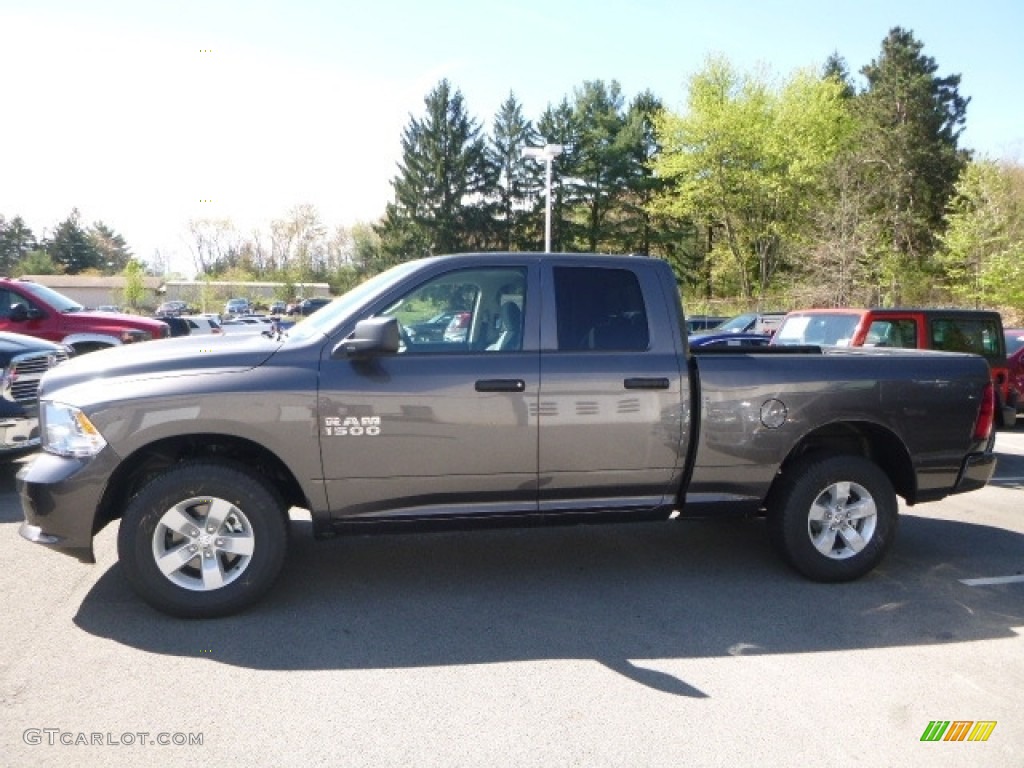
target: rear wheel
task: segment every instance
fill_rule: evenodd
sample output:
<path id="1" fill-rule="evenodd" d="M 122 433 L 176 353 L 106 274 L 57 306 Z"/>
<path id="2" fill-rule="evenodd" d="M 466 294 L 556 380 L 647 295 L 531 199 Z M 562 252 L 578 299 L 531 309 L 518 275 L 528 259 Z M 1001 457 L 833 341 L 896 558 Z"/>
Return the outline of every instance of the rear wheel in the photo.
<path id="1" fill-rule="evenodd" d="M 163 612 L 176 616 L 194 618 L 230 615 L 254 603 L 271 588 L 283 565 L 287 541 L 287 521 L 283 503 L 273 488 L 247 469 L 221 461 L 199 461 L 180 465 L 149 482 L 130 502 L 120 523 L 118 542 L 119 558 L 130 586 L 148 603 Z"/>
<path id="2" fill-rule="evenodd" d="M 873 462 L 858 456 L 836 456 L 823 458 L 819 456 L 803 460 L 786 469 L 768 498 L 768 530 L 772 542 L 790 564 L 805 576 L 816 581 L 837 582 L 856 579 L 871 571 L 884 557 L 895 536 L 898 524 L 898 503 L 891 483 L 885 473 Z"/>

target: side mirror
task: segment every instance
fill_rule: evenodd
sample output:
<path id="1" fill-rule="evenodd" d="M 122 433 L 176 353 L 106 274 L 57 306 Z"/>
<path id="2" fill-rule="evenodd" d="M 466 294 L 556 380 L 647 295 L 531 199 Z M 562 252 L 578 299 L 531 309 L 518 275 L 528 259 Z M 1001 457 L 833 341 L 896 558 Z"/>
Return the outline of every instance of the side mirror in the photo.
<path id="1" fill-rule="evenodd" d="M 400 347 L 400 338 L 398 321 L 395 317 L 382 317 L 368 318 L 357 323 L 351 336 L 339 343 L 332 352 L 332 357 L 338 358 L 343 357 L 358 358 L 384 354 L 396 354 Z"/>
<path id="2" fill-rule="evenodd" d="M 11 322 L 26 322 L 29 318 L 29 312 L 27 306 L 23 303 L 17 303 L 11 306 L 8 317 Z"/>

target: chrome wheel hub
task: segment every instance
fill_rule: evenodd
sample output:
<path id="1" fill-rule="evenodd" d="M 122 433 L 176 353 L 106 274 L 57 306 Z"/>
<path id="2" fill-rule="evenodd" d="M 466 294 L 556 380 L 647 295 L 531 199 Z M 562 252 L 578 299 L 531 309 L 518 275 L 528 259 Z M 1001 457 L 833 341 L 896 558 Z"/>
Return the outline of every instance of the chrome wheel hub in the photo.
<path id="1" fill-rule="evenodd" d="M 152 545 L 153 557 L 157 567 L 166 578 L 177 586 L 194 591 L 210 591 L 224 587 L 239 578 L 249 565 L 254 551 L 254 537 L 250 523 L 242 511 L 226 500 L 208 497 L 198 497 L 182 501 L 167 510 L 161 517 L 154 531 Z"/>
<path id="2" fill-rule="evenodd" d="M 822 554 L 833 559 L 845 559 L 854 556 L 865 548 L 873 536 L 877 525 L 877 509 L 874 499 L 862 485 L 850 482 L 839 482 L 826 487 L 813 502 L 808 514 L 807 531 L 813 545 Z"/>

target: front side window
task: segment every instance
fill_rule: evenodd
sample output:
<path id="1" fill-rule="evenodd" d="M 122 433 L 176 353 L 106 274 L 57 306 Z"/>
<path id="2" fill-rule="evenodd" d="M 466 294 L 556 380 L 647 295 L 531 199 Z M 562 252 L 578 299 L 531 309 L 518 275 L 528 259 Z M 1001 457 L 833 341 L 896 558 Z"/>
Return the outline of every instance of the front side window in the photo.
<path id="1" fill-rule="evenodd" d="M 636 274 L 630 270 L 581 267 L 554 267 L 554 276 L 557 322 L 558 349 L 562 351 L 643 351 L 649 347 L 649 327 L 642 291 Z"/>
<path id="2" fill-rule="evenodd" d="M 874 320 L 869 328 L 865 341 L 865 346 L 872 346 L 902 348 L 917 348 L 917 325 L 913 319 L 892 319 L 890 320 Z"/>
<path id="3" fill-rule="evenodd" d="M 401 354 L 425 354 L 476 352 L 515 352 L 523 349 L 523 324 L 527 278 L 525 268 L 493 268 L 458 270 L 433 278 L 407 294 L 379 314 L 396 318 L 400 321 Z"/>
<path id="4" fill-rule="evenodd" d="M 6 289 L 0 289 L 0 318 L 5 319 L 10 318 L 12 308 L 17 305 L 21 305 L 26 309 L 30 309 L 35 308 L 35 304 L 19 294 Z"/>

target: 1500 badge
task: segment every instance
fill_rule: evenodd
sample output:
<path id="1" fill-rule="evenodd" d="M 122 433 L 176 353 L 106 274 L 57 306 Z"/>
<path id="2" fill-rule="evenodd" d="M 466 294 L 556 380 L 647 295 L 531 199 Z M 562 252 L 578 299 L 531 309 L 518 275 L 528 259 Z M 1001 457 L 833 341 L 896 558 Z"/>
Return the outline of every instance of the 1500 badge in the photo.
<path id="1" fill-rule="evenodd" d="M 378 436 L 381 432 L 381 417 L 324 417 L 324 433 L 329 436 Z"/>

